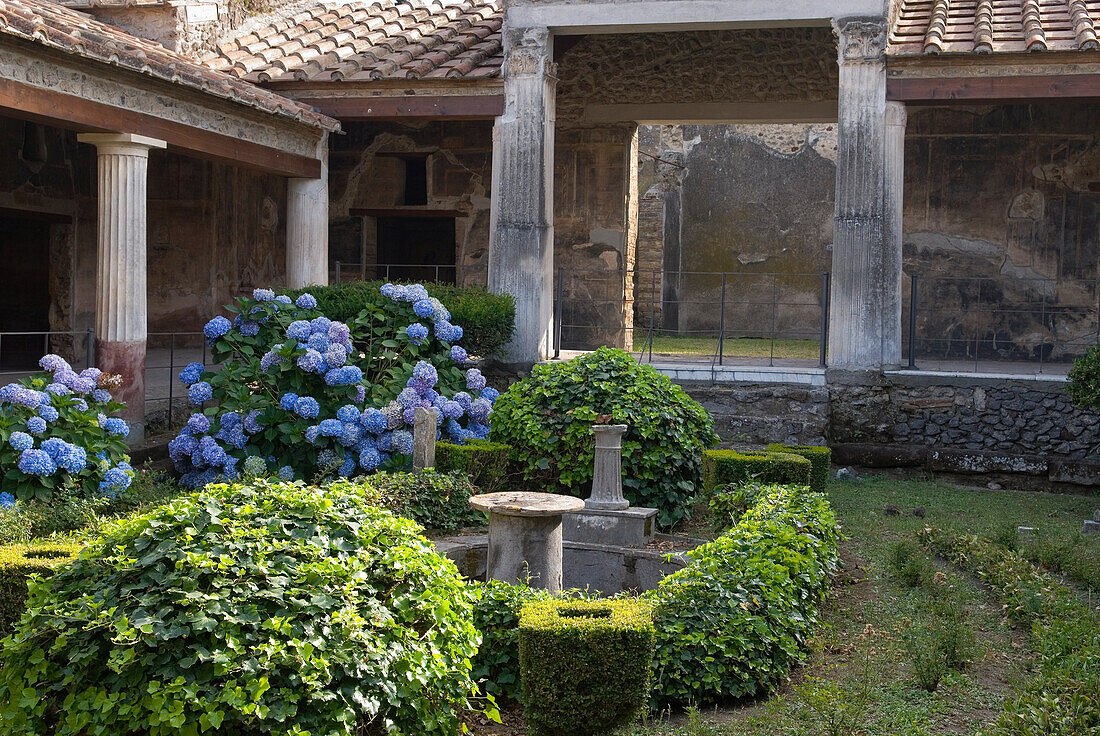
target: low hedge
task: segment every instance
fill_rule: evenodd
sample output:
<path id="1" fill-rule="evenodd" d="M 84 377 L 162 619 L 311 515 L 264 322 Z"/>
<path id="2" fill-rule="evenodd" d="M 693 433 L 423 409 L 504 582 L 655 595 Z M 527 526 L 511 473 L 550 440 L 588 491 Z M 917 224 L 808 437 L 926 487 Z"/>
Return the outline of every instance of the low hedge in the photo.
<path id="1" fill-rule="evenodd" d="M 646 702 L 655 637 L 651 608 L 643 602 L 624 598 L 592 601 L 545 600 L 528 604 L 522 609 L 519 633 L 519 652 L 523 686 L 524 715 L 532 736 L 586 736 L 607 733 L 630 722 Z"/>
<path id="2" fill-rule="evenodd" d="M 776 484 L 809 485 L 812 463 L 807 458 L 787 452 L 745 451 L 713 449 L 703 451 L 703 497 L 708 500 L 720 486 L 752 482 Z"/>
<path id="3" fill-rule="evenodd" d="M 27 581 L 32 574 L 47 576 L 52 575 L 59 566 L 71 560 L 79 552 L 80 546 L 73 544 L 19 544 L 0 547 L 0 637 L 10 633 L 25 611 L 28 592 Z"/>
<path id="4" fill-rule="evenodd" d="M 1077 592 L 1038 570 L 1018 553 L 978 537 L 927 527 L 920 532 L 921 539 L 930 550 L 946 557 L 955 564 L 978 575 L 1005 603 L 1005 609 L 1011 618 L 1031 627 L 1031 647 L 1038 655 L 1038 662 L 1032 673 L 1005 703 L 1004 710 L 996 721 L 982 732 L 990 736 L 1030 736 L 1034 734 L 1100 734 L 1100 613 L 1090 607 Z"/>
<path id="5" fill-rule="evenodd" d="M 510 456 L 513 450 L 510 445 L 483 440 L 471 439 L 464 446 L 439 441 L 436 446 L 436 467 L 439 472 L 458 472 L 464 474 L 477 489 L 484 493 L 490 493 L 502 490 L 507 481 L 510 463 Z"/>
<path id="6" fill-rule="evenodd" d="M 444 303 L 452 315 L 452 323 L 463 327 L 464 335 L 460 343 L 470 355 L 485 358 L 502 354 L 515 329 L 515 299 L 510 295 L 493 294 L 480 287 L 458 287 L 449 285 L 424 283 L 429 294 Z M 288 290 L 284 293 L 294 298 L 307 291 L 317 299 L 319 312 L 331 319 L 351 324 L 368 303 L 384 304 L 386 299 L 379 291 L 384 281 L 350 281 L 322 287 L 312 286 L 304 289 Z"/>
<path id="7" fill-rule="evenodd" d="M 826 498 L 801 487 L 771 486 L 760 489 L 751 506 L 725 534 L 689 553 L 689 565 L 662 580 L 658 588 L 645 596 L 655 605 L 656 644 L 655 677 L 650 703 L 655 707 L 690 704 L 702 705 L 728 699 L 756 695 L 788 677 L 790 668 L 803 659 L 808 639 L 818 622 L 818 606 L 827 594 L 830 576 L 838 565 L 839 525 Z"/>
<path id="8" fill-rule="evenodd" d="M 429 529 L 450 531 L 466 526 L 484 524 L 484 514 L 470 509 L 468 503 L 470 497 L 479 491 L 462 473 L 442 473 L 433 468 L 415 473 L 380 473 L 351 481 L 350 486 L 362 489 L 366 498 L 372 503 L 382 506 L 395 514 L 412 520 Z M 336 481 L 341 486 L 350 485 L 348 481 Z"/>
<path id="9" fill-rule="evenodd" d="M 781 443 L 774 443 L 766 446 L 765 451 L 794 454 L 805 458 L 810 461 L 811 465 L 809 484 L 812 490 L 819 493 L 825 493 L 831 462 L 831 449 L 823 446 L 809 446 L 789 445 Z"/>

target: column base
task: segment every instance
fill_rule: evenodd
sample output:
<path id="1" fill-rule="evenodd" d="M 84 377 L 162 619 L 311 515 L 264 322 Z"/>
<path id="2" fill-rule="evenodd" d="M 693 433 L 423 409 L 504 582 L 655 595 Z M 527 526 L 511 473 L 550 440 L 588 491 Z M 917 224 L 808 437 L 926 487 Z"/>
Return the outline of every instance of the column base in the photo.
<path id="1" fill-rule="evenodd" d="M 121 414 L 130 426 L 130 433 L 127 438 L 128 444 L 133 445 L 143 440 L 145 433 L 145 381 L 146 341 L 114 341 L 96 340 L 97 367 L 106 373 L 121 375 L 123 382 L 120 388 L 112 391 L 114 398 L 127 406 Z"/>

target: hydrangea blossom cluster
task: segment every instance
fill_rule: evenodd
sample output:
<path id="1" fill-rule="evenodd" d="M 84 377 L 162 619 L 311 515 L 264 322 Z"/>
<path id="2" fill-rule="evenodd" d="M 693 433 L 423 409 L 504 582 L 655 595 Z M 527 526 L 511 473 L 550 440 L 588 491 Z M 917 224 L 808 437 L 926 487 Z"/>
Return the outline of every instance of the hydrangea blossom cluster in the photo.
<path id="1" fill-rule="evenodd" d="M 7 475 L 13 468 L 20 474 L 7 491 L 11 503 L 0 502 L 0 507 L 9 508 L 17 499 L 48 498 L 57 485 L 73 482 L 89 495 L 99 493 L 113 497 L 131 485 L 134 472 L 128 461 L 124 440 L 131 430 L 124 420 L 111 415 L 124 407 L 112 398 L 111 391 L 121 386 L 121 378 L 107 374 L 94 367 L 77 372 L 60 355 L 48 354 L 38 362 L 46 372 L 0 387 L 0 471 Z M 75 437 L 81 438 L 81 444 L 69 440 Z"/>
<path id="2" fill-rule="evenodd" d="M 453 343 L 462 338 L 462 328 L 451 323 L 450 311 L 422 285 L 384 285 L 380 291 L 387 299 L 387 328 L 393 332 L 384 349 L 365 354 L 356 346 L 370 342 L 371 320 L 361 319 L 363 335 L 318 313 L 316 297 L 301 293 L 294 302 L 267 289 L 256 289 L 251 300 L 240 299 L 233 310 L 247 319 L 216 317 L 203 329 L 223 370 L 214 372 L 195 362 L 179 374 L 197 411 L 168 447 L 184 486 L 196 487 L 241 476 L 276 475 L 283 480 L 336 474 L 347 476 L 406 465 L 412 452 L 415 411 L 419 406 L 434 413 L 438 436 L 457 443 L 488 436 L 492 406 L 498 395 L 477 369 L 466 370 L 467 352 Z"/>

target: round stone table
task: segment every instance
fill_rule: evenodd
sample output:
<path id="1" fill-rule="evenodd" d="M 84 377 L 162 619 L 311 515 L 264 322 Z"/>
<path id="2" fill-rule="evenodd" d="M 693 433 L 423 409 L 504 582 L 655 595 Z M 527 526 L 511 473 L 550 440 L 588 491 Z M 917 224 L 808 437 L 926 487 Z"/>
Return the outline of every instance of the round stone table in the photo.
<path id="1" fill-rule="evenodd" d="M 573 497 L 554 494 L 527 492 L 500 492 L 470 497 L 469 504 L 473 509 L 489 513 L 487 568 L 487 578 L 512 583 L 526 582 L 532 587 L 558 592 L 562 589 L 562 514 L 584 510 L 584 501 Z"/>

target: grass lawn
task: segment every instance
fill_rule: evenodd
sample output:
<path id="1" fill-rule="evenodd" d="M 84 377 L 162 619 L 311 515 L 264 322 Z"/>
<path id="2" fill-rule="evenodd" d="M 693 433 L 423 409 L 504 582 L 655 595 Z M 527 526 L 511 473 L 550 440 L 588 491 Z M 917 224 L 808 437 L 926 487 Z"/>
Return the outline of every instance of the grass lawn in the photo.
<path id="1" fill-rule="evenodd" d="M 879 476 L 831 483 L 830 498 L 850 539 L 842 547 L 846 565 L 826 612 L 827 625 L 815 642 L 812 657 L 777 694 L 760 702 L 733 704 L 729 707 L 660 718 L 632 727 L 630 736 L 810 736 L 970 734 L 997 717 L 1005 698 L 1022 678 L 1032 660 L 1026 631 L 1011 628 L 1000 606 L 976 580 L 944 564 L 938 564 L 938 584 L 955 589 L 968 625 L 976 632 L 969 665 L 948 673 L 934 693 L 918 687 L 905 635 L 911 624 L 929 618 L 930 595 L 927 588 L 908 588 L 890 572 L 889 558 L 899 540 L 911 539 L 927 523 L 1017 544 L 1016 526 L 1037 527 L 1040 535 L 1021 538 L 1020 551 L 1052 572 L 1063 571 L 1091 601 L 1100 593 L 1100 538 L 1080 536 L 1082 521 L 1100 507 L 1100 498 L 965 488 L 931 480 L 902 480 Z M 898 508 L 900 516 L 885 515 L 887 504 Z M 923 508 L 923 518 L 912 511 Z"/>
<path id="2" fill-rule="evenodd" d="M 723 347 L 723 355 L 731 357 L 765 357 L 811 359 L 819 358 L 820 346 L 818 340 L 790 339 L 775 339 L 773 348 L 772 341 L 766 338 L 726 338 Z M 692 355 L 715 355 L 717 348 L 717 338 L 668 335 L 653 335 L 653 353 Z M 634 347 L 640 351 L 645 341 L 645 333 L 638 333 Z"/>

